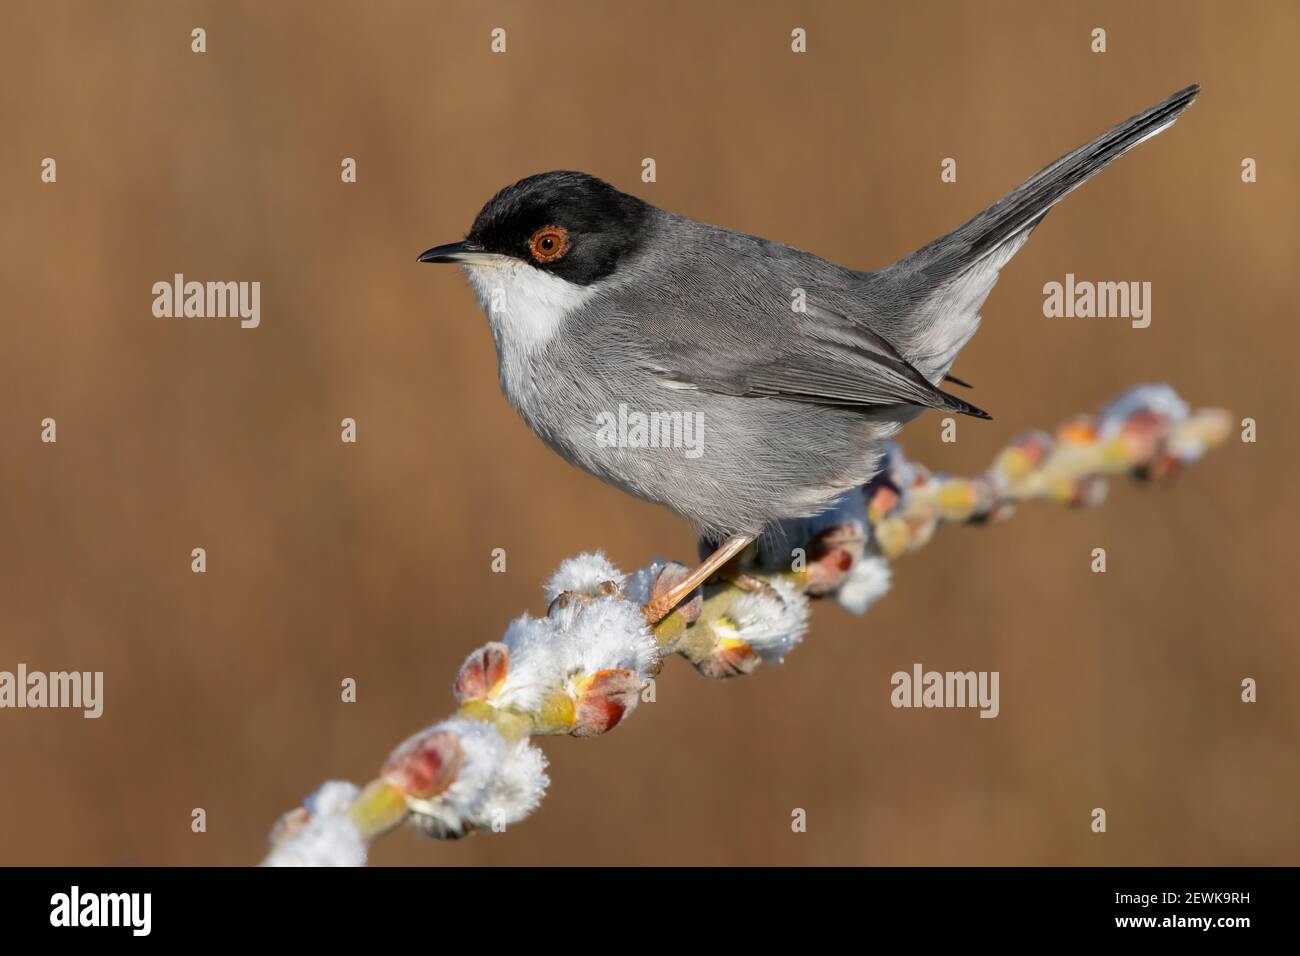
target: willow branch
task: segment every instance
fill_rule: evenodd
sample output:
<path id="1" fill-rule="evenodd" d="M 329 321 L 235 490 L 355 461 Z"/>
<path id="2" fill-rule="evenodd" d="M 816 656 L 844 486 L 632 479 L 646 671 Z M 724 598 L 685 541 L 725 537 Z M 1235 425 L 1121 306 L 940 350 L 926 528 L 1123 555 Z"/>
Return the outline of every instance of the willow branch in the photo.
<path id="1" fill-rule="evenodd" d="M 274 826 L 266 865 L 363 865 L 371 842 L 406 823 L 435 838 L 456 838 L 478 830 L 504 830 L 536 810 L 548 784 L 545 757 L 530 739 L 542 735 L 598 736 L 627 718 L 668 655 L 681 655 L 706 677 L 721 679 L 747 674 L 765 663 L 778 662 L 802 641 L 807 629 L 810 599 L 830 597 L 859 614 L 889 591 L 893 561 L 924 546 L 943 525 L 1005 521 L 1023 501 L 1046 500 L 1074 506 L 1099 505 L 1113 476 L 1167 482 L 1227 437 L 1232 424 L 1226 411 L 1193 411 L 1167 386 L 1140 386 L 1115 399 L 1095 416 L 1078 416 L 1055 430 L 1024 432 L 1003 449 L 987 471 L 969 478 L 939 476 L 890 447 L 879 475 L 815 518 L 788 522 L 744 553 L 739 573 L 707 585 L 651 629 L 645 626 L 639 607 L 683 578 L 687 567 L 660 559 L 631 575 L 623 574 L 598 553 L 565 561 L 545 587 L 549 607 L 544 617 L 520 616 L 499 640 L 478 648 L 464 661 L 453 686 L 456 714 L 413 735 L 391 753 L 376 779 L 363 787 L 328 781 Z"/>

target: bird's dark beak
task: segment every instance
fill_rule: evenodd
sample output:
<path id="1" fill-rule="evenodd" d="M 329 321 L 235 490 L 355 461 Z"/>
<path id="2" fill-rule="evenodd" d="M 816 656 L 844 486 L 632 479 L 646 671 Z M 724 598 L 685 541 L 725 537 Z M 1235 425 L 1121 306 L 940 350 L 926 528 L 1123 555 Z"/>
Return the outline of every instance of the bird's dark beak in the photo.
<path id="1" fill-rule="evenodd" d="M 433 263 L 453 263 L 461 261 L 478 249 L 466 241 L 461 241 L 437 246 L 427 250 L 418 257 L 418 262 Z"/>

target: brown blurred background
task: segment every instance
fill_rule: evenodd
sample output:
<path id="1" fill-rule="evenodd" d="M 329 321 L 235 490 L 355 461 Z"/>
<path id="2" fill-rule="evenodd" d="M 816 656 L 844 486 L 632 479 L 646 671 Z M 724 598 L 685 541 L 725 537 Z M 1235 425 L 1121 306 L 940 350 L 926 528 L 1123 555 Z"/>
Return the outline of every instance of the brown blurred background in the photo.
<path id="1" fill-rule="evenodd" d="M 788 242 L 861 269 L 885 265 L 962 221 L 1059 155 L 1191 81 L 1205 90 L 1178 126 L 1130 154 L 1055 210 L 1007 270 L 984 310 L 984 327 L 956 364 L 996 422 L 961 421 L 957 445 L 941 445 L 936 414 L 903 432 L 910 454 L 945 471 L 979 470 L 1015 431 L 1091 409 L 1133 383 L 1167 379 L 1191 402 L 1258 418 L 1258 444 L 1228 443 L 1168 491 L 1121 482 L 1096 512 L 1027 506 L 1006 526 L 951 530 L 896 566 L 896 589 L 863 619 L 819 604 L 809 640 L 780 667 L 717 684 L 670 660 L 653 703 L 601 740 L 546 739 L 553 785 L 538 814 L 509 832 L 440 845 L 404 832 L 377 845 L 376 864 L 1067 864 L 1300 864 L 1300 682 L 1294 618 L 1297 451 L 1293 435 L 1298 210 L 1297 9 L 1294 3 L 414 3 L 304 4 L 8 2 L 0 14 L 0 261 L 6 317 L 0 374 L 0 668 L 104 670 L 105 715 L 96 722 L 69 711 L 0 711 L 0 863 L 239 864 L 259 861 L 271 822 L 326 778 L 369 779 L 394 743 L 450 711 L 450 680 L 465 654 L 541 601 L 541 584 L 561 558 L 599 547 L 628 570 L 656 555 L 692 556 L 692 532 L 672 514 L 604 487 L 546 450 L 501 398 L 487 325 L 459 274 L 415 264 L 421 249 L 460 237 L 491 192 L 533 171 L 579 168 L 682 214 Z M 891 709 L 889 675 L 918 661 L 931 668 L 1000 670 L 1002 715 Z M 1042 318 L 1042 286 L 1069 271 L 1081 279 L 1152 281 L 1153 324 Z M 260 280 L 263 323 L 153 318 L 151 285 L 178 272 L 193 280 Z M 1089 573 L 1091 548 L 1108 548 L 1110 573 Z M 1259 681 L 1259 703 L 1238 701 L 1243 676 Z M 339 442 L 342 417 L 359 421 L 357 445 Z M 507 28 L 508 53 L 489 53 L 489 31 Z M 1109 833 L 1091 834 L 1089 812 L 1107 808 Z M 58 445 L 39 442 L 44 417 L 58 419 Z M 940 183 L 939 162 L 958 158 L 958 183 Z M 190 550 L 207 548 L 208 573 L 190 573 Z M 808 30 L 808 54 L 789 52 L 794 26 Z M 192 27 L 207 28 L 207 54 L 190 53 Z M 342 678 L 358 680 L 358 703 L 339 702 Z M 42 158 L 57 159 L 58 184 L 40 183 Z M 1108 30 L 1108 53 L 1089 52 L 1094 26 Z M 339 182 L 343 157 L 358 160 L 357 184 Z M 658 182 L 640 182 L 641 158 L 657 159 Z M 1245 156 L 1258 160 L 1259 183 L 1240 182 Z M 207 809 L 208 833 L 190 832 L 193 807 Z M 508 574 L 489 572 L 495 547 L 507 549 Z M 794 807 L 808 811 L 808 833 L 790 832 Z"/>

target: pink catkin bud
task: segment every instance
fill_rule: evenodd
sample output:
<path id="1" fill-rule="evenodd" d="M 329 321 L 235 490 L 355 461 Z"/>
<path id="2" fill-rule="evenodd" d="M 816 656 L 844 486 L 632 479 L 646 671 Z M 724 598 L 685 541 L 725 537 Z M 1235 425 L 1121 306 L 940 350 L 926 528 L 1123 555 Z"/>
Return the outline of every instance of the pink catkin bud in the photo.
<path id="1" fill-rule="evenodd" d="M 809 594 L 818 595 L 832 592 L 840 585 L 856 561 L 862 558 L 865 545 L 864 530 L 858 525 L 850 523 L 829 528 L 817 534 L 808 545 L 808 578 L 806 589 Z"/>
<path id="2" fill-rule="evenodd" d="M 751 674 L 762 662 L 761 656 L 747 645 L 740 642 L 727 642 L 718 646 L 695 665 L 697 669 L 702 675 L 711 679 L 723 679 Z"/>
<path id="3" fill-rule="evenodd" d="M 896 491 L 886 486 L 882 486 L 875 491 L 868 504 L 869 517 L 874 521 L 882 519 L 894 509 L 900 501 L 900 497 Z"/>
<path id="4" fill-rule="evenodd" d="M 509 648 L 502 642 L 491 642 L 473 653 L 466 660 L 457 675 L 454 686 L 454 696 L 457 703 L 485 699 L 505 678 L 508 672 Z"/>
<path id="5" fill-rule="evenodd" d="M 606 732 L 618 724 L 626 713 L 635 707 L 645 681 L 632 670 L 624 669 L 601 670 L 592 676 L 576 701 L 574 725 L 571 734 L 578 737 L 595 736 Z"/>
<path id="6" fill-rule="evenodd" d="M 423 799 L 435 796 L 443 792 L 454 783 L 464 758 L 460 744 L 455 734 L 447 731 L 432 731 L 413 737 L 397 748 L 386 762 L 381 775 L 383 780 L 408 795 Z"/>
<path id="7" fill-rule="evenodd" d="M 1168 419 L 1148 409 L 1142 409 L 1134 413 L 1122 426 L 1121 434 L 1132 461 L 1139 464 L 1148 464 L 1155 460 L 1168 436 Z"/>

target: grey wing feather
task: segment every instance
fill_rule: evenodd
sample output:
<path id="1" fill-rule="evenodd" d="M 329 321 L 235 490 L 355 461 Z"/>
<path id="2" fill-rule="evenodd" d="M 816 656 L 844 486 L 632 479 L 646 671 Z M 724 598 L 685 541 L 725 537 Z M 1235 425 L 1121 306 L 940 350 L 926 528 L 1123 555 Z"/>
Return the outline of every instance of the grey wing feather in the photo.
<path id="1" fill-rule="evenodd" d="M 743 397 L 772 398 L 815 404 L 854 407 L 905 406 L 946 409 L 984 419 L 991 416 L 969 403 L 938 389 L 900 355 L 891 343 L 869 328 L 823 306 L 809 302 L 796 327 L 776 330 L 781 339 L 771 348 L 756 347 L 718 352 L 675 348 L 661 358 L 660 371 L 673 386 L 695 388 Z M 760 318 L 751 328 L 758 343 L 772 326 Z"/>

